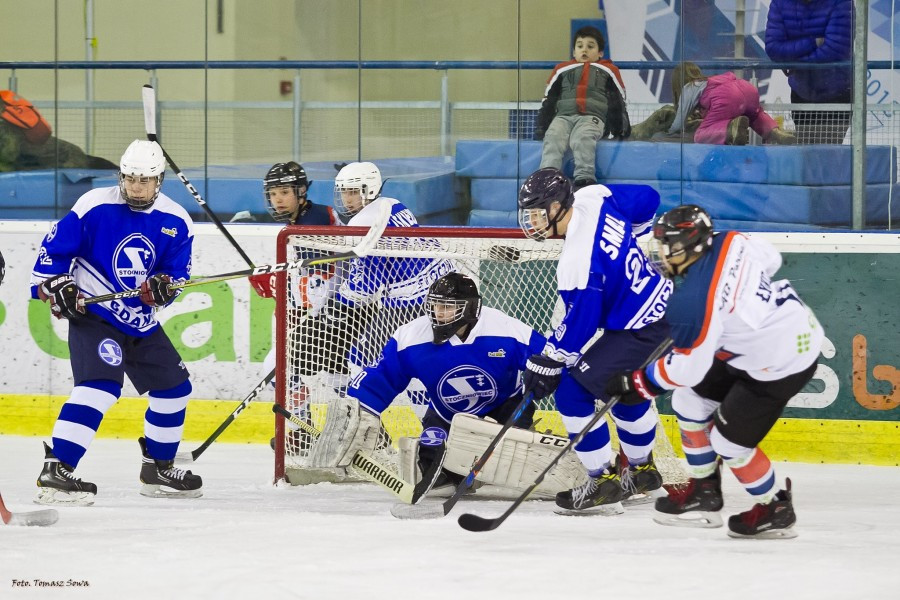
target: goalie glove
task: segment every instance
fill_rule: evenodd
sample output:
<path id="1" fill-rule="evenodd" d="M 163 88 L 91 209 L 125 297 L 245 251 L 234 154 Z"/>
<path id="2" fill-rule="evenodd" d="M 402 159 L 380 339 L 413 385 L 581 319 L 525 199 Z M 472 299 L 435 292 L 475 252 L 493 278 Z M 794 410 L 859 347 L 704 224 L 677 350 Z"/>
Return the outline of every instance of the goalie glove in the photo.
<path id="1" fill-rule="evenodd" d="M 170 303 L 176 296 L 178 292 L 170 288 L 173 279 L 167 274 L 156 274 L 145 280 L 140 287 L 141 293 L 140 298 L 143 303 L 149 306 L 156 307 L 161 307 Z"/>
<path id="2" fill-rule="evenodd" d="M 85 315 L 84 298 L 70 274 L 65 273 L 48 278 L 38 288 L 38 295 L 42 301 L 50 300 L 52 313 L 55 318 L 77 319 Z"/>
<path id="3" fill-rule="evenodd" d="M 651 400 L 665 391 L 654 383 L 646 374 L 643 369 L 630 372 L 621 372 L 614 375 L 608 380 L 605 390 L 610 397 L 620 396 L 619 402 L 624 405 L 635 405 Z"/>
<path id="4" fill-rule="evenodd" d="M 526 363 L 526 370 L 523 375 L 524 391 L 525 396 L 533 392 L 535 400 L 541 400 L 551 395 L 558 387 L 565 364 L 544 355 L 538 354 L 531 356 Z"/>

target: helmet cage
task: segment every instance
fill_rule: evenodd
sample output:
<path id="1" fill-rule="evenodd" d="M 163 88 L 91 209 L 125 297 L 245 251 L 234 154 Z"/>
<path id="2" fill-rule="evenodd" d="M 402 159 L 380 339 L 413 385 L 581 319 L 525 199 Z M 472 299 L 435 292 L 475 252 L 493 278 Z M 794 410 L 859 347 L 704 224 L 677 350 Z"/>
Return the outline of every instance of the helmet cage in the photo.
<path id="1" fill-rule="evenodd" d="M 380 194 L 383 183 L 379 169 L 371 162 L 358 162 L 345 165 L 338 174 L 335 180 L 333 204 L 338 213 L 344 216 L 353 216 L 377 198 Z M 348 207 L 344 200 L 344 192 L 356 192 L 359 196 L 358 205 Z"/>
<path id="2" fill-rule="evenodd" d="M 428 294 L 425 303 L 425 312 L 428 316 L 431 323 L 435 344 L 440 344 L 448 340 L 459 331 L 462 327 L 474 325 L 479 319 L 481 307 L 481 300 L 480 296 L 468 298 L 451 298 L 439 295 Z M 448 306 L 452 308 L 452 314 L 448 320 L 446 313 Z M 442 319 L 438 318 L 438 306 L 442 307 Z"/>
<path id="3" fill-rule="evenodd" d="M 119 187 L 120 195 L 131 209 L 138 211 L 143 211 L 148 209 L 152 206 L 159 195 L 165 172 L 165 158 L 161 148 L 156 141 L 136 140 L 127 147 L 120 160 L 119 181 Z M 128 188 L 136 185 L 152 186 L 149 197 L 132 195 L 135 190 L 129 191 Z"/>

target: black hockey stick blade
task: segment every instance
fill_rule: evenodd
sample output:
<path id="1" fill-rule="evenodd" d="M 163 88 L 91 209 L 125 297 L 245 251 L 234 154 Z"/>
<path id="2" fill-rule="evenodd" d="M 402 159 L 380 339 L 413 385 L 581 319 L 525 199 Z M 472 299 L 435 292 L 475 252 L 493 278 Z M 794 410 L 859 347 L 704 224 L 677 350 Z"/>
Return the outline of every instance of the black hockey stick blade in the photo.
<path id="1" fill-rule="evenodd" d="M 211 435 L 196 449 L 190 452 L 180 453 L 176 453 L 176 459 L 180 461 L 189 462 L 195 462 L 205 451 L 221 434 L 265 388 L 272 380 L 275 375 L 275 369 L 273 368 L 253 389 L 241 402 L 235 409 Z"/>
<path id="2" fill-rule="evenodd" d="M 491 518 L 480 517 L 473 514 L 465 513 L 458 518 L 458 524 L 464 529 L 475 532 L 488 531 L 495 529 L 505 521 L 530 495 L 540 484 L 548 473 L 558 464 L 560 460 L 580 442 L 594 426 L 601 419 L 619 402 L 620 396 L 614 396 L 598 411 L 576 436 L 570 440 L 562 450 L 537 477 L 533 483 L 510 505 L 504 513 L 497 517 Z M 643 369 L 664 354 L 672 342 L 672 338 L 666 338 L 641 365 L 638 369 Z"/>
<path id="3" fill-rule="evenodd" d="M 58 521 L 59 515 L 55 509 L 48 509 L 25 512 L 12 512 L 7 509 L 0 495 L 0 520 L 4 525 L 15 526 L 48 526 L 52 525 Z"/>

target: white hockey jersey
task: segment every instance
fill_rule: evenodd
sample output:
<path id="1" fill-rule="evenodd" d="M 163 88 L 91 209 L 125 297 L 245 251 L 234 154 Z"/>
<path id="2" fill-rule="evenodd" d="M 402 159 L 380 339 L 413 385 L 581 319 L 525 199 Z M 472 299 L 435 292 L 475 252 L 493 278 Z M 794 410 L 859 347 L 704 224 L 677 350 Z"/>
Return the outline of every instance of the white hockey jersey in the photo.
<path id="1" fill-rule="evenodd" d="M 666 317 L 671 325 L 674 344 L 670 353 L 649 366 L 647 373 L 660 387 L 668 389 L 699 384 L 716 358 L 760 381 L 773 381 L 803 371 L 817 359 L 824 337 L 824 331 L 813 313 L 800 299 L 788 280 L 772 281 L 771 277 L 781 266 L 781 255 L 769 242 L 758 238 L 750 239 L 736 231 L 716 235 L 711 249 L 690 268 L 670 299 Z"/>

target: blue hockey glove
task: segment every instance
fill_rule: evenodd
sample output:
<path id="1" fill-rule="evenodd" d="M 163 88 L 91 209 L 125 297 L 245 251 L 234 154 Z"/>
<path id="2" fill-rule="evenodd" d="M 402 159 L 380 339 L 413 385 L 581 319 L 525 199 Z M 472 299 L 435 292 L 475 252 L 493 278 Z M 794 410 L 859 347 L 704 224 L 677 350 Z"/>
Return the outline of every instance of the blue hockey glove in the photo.
<path id="1" fill-rule="evenodd" d="M 526 370 L 523 375 L 525 396 L 532 392 L 535 400 L 543 399 L 553 394 L 560 382 L 562 372 L 565 367 L 564 363 L 543 355 L 535 354 L 526 361 Z"/>

